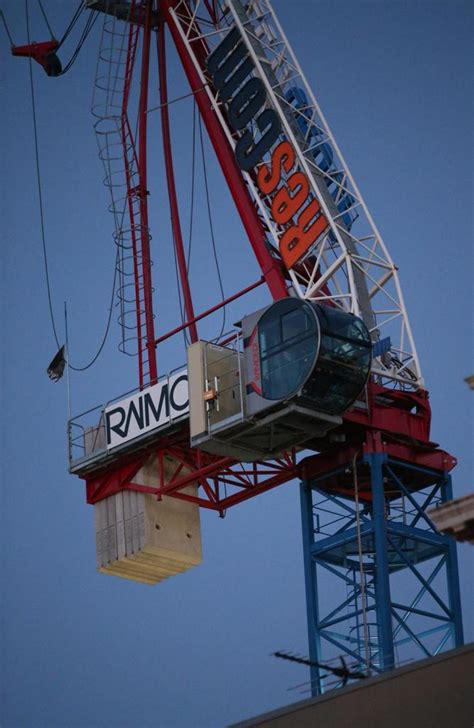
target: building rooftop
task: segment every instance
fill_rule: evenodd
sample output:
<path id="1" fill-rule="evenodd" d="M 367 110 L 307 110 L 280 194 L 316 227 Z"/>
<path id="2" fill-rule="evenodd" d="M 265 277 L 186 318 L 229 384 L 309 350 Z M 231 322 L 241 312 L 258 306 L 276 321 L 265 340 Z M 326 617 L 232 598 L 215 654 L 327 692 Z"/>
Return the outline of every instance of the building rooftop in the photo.
<path id="1" fill-rule="evenodd" d="M 438 531 L 454 536 L 458 541 L 467 541 L 474 544 L 474 493 L 466 496 L 447 502 L 440 506 L 432 509 L 428 511 L 428 515 L 435 525 Z"/>
<path id="2" fill-rule="evenodd" d="M 474 692 L 472 688 L 472 676 L 474 672 L 474 644 L 470 644 L 425 660 L 414 662 L 376 677 L 330 691 L 319 697 L 304 700 L 231 726 L 231 728 L 252 728 L 257 726 L 268 728 L 348 728 L 366 728 L 370 726 L 382 726 L 386 728 L 433 728 L 471 726 L 474 713 Z"/>

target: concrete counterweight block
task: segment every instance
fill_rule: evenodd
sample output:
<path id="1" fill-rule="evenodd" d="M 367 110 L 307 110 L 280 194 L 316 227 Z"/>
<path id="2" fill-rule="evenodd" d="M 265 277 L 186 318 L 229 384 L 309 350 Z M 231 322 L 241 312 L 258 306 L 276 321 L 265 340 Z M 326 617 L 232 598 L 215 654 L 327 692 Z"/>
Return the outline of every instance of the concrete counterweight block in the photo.
<path id="1" fill-rule="evenodd" d="M 128 489 L 124 490 L 95 504 L 96 543 L 97 565 L 100 572 L 149 584 L 154 584 L 199 564 L 202 560 L 199 506 L 193 503 L 166 496 L 159 502 L 155 496 Z M 158 468 L 156 456 L 152 455 L 133 479 L 137 484 L 158 487 Z M 169 479 L 176 468 L 176 464 L 170 457 L 165 466 L 166 479 Z M 197 496 L 197 486 L 189 486 L 183 492 Z"/>

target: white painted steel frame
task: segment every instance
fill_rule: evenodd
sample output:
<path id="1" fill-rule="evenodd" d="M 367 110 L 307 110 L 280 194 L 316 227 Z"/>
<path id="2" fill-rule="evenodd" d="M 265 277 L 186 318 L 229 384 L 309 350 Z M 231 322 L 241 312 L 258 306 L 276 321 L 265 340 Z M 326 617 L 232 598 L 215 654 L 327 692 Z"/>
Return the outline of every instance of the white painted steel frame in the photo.
<path id="1" fill-rule="evenodd" d="M 201 17 L 207 15 L 203 1 L 179 0 L 171 14 L 229 142 L 234 149 L 238 138 L 229 128 L 222 112 L 222 103 L 210 84 L 194 52 L 193 45 L 204 40 L 211 51 L 219 44 L 232 27 L 238 27 L 259 77 L 265 85 L 269 106 L 279 114 L 284 132 L 283 138 L 289 139 L 296 153 L 299 169 L 305 172 L 312 190 L 329 222 L 328 233 L 316 242 L 299 265 L 289 271 L 295 293 L 302 298 L 318 301 L 331 301 L 333 305 L 363 317 L 369 325 L 374 340 L 387 337 L 391 339 L 391 353 L 374 358 L 373 372 L 382 384 L 415 389 L 423 385 L 417 353 L 400 286 L 397 270 L 343 157 L 276 16 L 269 0 L 252 0 L 246 4 L 245 12 L 248 20 L 242 21 L 243 4 L 238 0 L 229 0 L 220 4 L 221 16 L 216 27 L 201 29 Z M 275 224 L 271 216 L 270 201 L 258 191 L 251 174 L 242 173 L 271 237 L 269 241 L 276 256 L 284 228 Z M 297 109 L 285 94 L 296 88 L 304 92 L 307 103 Z M 340 211 L 335 205 L 348 195 L 348 207 Z M 330 165 L 318 157 L 329 153 Z M 349 215 L 354 218 L 350 225 L 344 224 Z M 326 190 L 329 184 L 332 189 L 332 195 Z M 193 20 L 188 19 L 190 7 Z M 263 160 L 268 164 L 270 154 Z"/>

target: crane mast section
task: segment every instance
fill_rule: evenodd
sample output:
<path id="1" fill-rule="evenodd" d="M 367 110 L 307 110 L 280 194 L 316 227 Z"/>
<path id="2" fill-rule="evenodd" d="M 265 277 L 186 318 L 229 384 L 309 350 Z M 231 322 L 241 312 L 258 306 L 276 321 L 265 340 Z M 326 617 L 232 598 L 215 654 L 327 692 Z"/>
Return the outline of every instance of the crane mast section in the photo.
<path id="1" fill-rule="evenodd" d="M 395 266 L 271 6 L 269 0 L 253 0 L 244 5 L 240 0 L 227 0 L 222 13 L 213 24 L 201 21 L 208 4 L 186 0 L 168 1 L 167 22 L 175 27 L 199 77 L 266 228 L 268 245 L 274 258 L 279 258 L 294 292 L 298 297 L 332 305 L 361 317 L 369 329 L 374 344 L 385 342 L 374 353 L 372 373 L 380 384 L 405 389 L 417 389 L 423 386 L 418 357 Z"/>

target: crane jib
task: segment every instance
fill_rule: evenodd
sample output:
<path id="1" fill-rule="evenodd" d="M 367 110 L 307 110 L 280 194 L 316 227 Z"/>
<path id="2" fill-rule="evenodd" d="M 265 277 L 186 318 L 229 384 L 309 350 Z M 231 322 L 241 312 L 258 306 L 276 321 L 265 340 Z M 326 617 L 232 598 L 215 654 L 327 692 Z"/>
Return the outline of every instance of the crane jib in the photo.
<path id="1" fill-rule="evenodd" d="M 206 65 L 214 86 L 226 108 L 228 123 L 232 131 L 241 134 L 235 146 L 235 158 L 242 172 L 255 173 L 259 192 L 278 230 L 279 250 L 286 268 L 291 269 L 308 251 L 327 230 L 329 222 L 322 212 L 319 202 L 311 191 L 311 187 L 305 172 L 298 168 L 297 156 L 293 147 L 283 136 L 281 120 L 276 110 L 268 107 L 268 95 L 263 81 L 256 75 L 256 69 L 238 29 L 234 27 L 208 57 Z M 262 160 L 270 153 L 269 165 Z M 254 128 L 258 128 L 259 138 L 255 136 Z"/>

